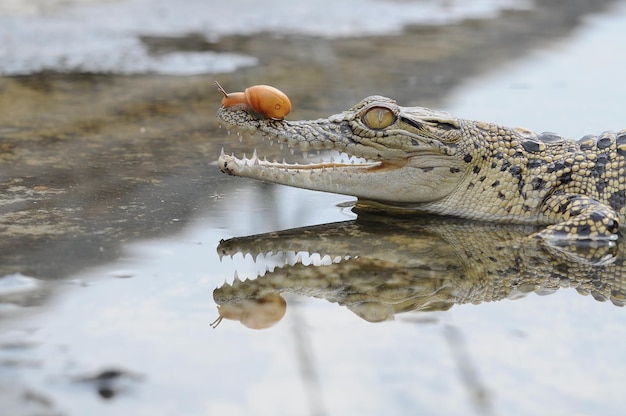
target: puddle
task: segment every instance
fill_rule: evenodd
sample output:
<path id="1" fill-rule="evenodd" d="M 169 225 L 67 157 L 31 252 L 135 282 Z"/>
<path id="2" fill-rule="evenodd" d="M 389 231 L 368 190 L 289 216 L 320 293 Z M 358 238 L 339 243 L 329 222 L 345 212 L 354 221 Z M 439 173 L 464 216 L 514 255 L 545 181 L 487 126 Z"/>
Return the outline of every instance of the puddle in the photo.
<path id="1" fill-rule="evenodd" d="M 623 24 L 626 13 L 626 4 L 620 3 L 608 15 L 590 16 L 584 19 L 584 26 L 575 31 L 570 42 L 553 44 L 546 48 L 533 52 L 530 57 L 525 56 L 491 72 L 488 76 L 474 79 L 459 88 L 448 98 L 446 108 L 455 114 L 462 114 L 465 118 L 476 119 L 482 117 L 506 125 L 518 125 L 538 131 L 555 131 L 569 138 L 577 139 L 589 133 L 599 134 L 604 131 L 618 131 L 622 129 L 624 114 L 621 97 L 621 88 L 615 85 L 626 81 L 626 77 L 620 69 L 626 64 L 626 57 L 614 53 L 612 42 L 626 41 L 626 29 Z M 571 95 L 571 100 L 562 98 Z M 509 111 L 512 106 L 516 111 Z"/>
<path id="2" fill-rule="evenodd" d="M 593 282 L 580 292 L 573 276 L 571 286 L 558 289 L 558 279 L 537 295 L 538 282 L 525 287 L 520 283 L 517 296 L 501 290 L 502 296 L 523 299 L 494 301 L 488 297 L 478 305 L 453 305 L 442 302 L 450 296 L 444 283 L 439 290 L 436 283 L 449 273 L 450 254 L 429 236 L 423 250 L 411 252 L 409 269 L 370 268 L 343 290 L 332 289 L 328 273 L 311 271 L 320 288 L 306 283 L 288 258 L 272 259 L 288 274 L 278 282 L 296 287 L 282 294 L 287 306 L 283 317 L 262 331 L 232 316 L 211 327 L 219 313 L 216 303 L 224 287 L 235 283 L 235 272 L 243 284 L 255 285 L 270 276 L 255 278 L 267 260 L 246 254 L 222 255 L 216 243 L 232 236 L 310 224 L 349 221 L 355 217 L 339 207 L 344 197 L 324 194 L 312 199 L 305 192 L 282 189 L 275 196 L 280 205 L 252 204 L 244 193 L 227 198 L 211 218 L 193 223 L 177 236 L 128 245 L 117 262 L 85 272 L 61 283 L 47 305 L 4 322 L 1 350 L 4 385 L 23 386 L 49 404 L 40 409 L 68 414 L 108 414 L 112 411 L 130 414 L 282 414 L 397 413 L 417 410 L 425 414 L 541 413 L 545 405 L 591 413 L 604 409 L 609 413 L 623 404 L 621 335 L 625 329 L 624 311 L 605 298 L 601 303 L 587 293 L 594 291 Z M 331 225 L 332 241 L 315 229 L 311 237 L 294 239 L 305 247 L 310 239 L 350 252 L 350 244 L 357 248 L 356 259 L 367 258 L 370 244 L 383 240 L 364 234 L 341 242 L 342 229 Z M 424 283 L 393 287 L 405 270 L 422 270 Z M 396 308 L 394 315 L 380 317 L 372 299 L 384 299 Z M 416 302 L 425 312 L 416 312 L 401 301 L 407 289 Z M 394 278 L 379 286 L 366 286 L 380 272 Z M 403 253 L 390 245 L 384 261 L 395 262 Z M 399 230 L 391 235 L 402 247 L 410 237 Z M 287 244 L 286 238 L 278 238 L 276 245 Z M 347 270 L 338 275 L 347 280 Z M 303 262 L 320 263 L 320 258 Z"/>

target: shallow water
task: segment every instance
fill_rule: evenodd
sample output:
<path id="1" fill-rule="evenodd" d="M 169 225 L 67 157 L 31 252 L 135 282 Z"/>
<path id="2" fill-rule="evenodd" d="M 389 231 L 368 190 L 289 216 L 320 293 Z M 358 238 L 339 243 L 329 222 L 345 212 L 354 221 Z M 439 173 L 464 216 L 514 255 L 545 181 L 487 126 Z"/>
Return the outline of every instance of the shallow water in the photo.
<path id="1" fill-rule="evenodd" d="M 0 114 L 8 114 L 0 128 L 2 264 L 0 324 L 0 401 L 4 414 L 175 414 L 189 415 L 288 414 L 622 414 L 626 352 L 622 346 L 626 323 L 623 306 L 623 275 L 615 272 L 613 278 L 595 278 L 603 266 L 587 269 L 566 279 L 522 280 L 522 276 L 554 267 L 548 255 L 514 241 L 531 230 L 459 225 L 452 221 L 428 226 L 423 220 L 390 222 L 352 213 L 353 198 L 261 184 L 221 175 L 214 162 L 222 146 L 239 154 L 257 147 L 266 154 L 282 153 L 248 136 L 241 141 L 219 128 L 212 115 L 219 103 L 210 74 L 186 77 L 42 74 L 1 80 Z M 626 39 L 626 5 L 609 3 L 583 10 L 554 10 L 539 2 L 534 10 L 437 28 L 408 28 L 404 33 L 368 38 L 316 39 L 302 34 L 278 41 L 281 47 L 264 45 L 264 35 L 219 40 L 222 49 L 259 59 L 259 65 L 218 76 L 229 88 L 263 82 L 279 85 L 294 99 L 294 118 L 321 117 L 341 110 L 373 91 L 396 97 L 404 104 L 439 107 L 459 116 L 558 132 L 571 137 L 626 127 L 624 56 L 618 52 Z M 483 257 L 462 257 L 475 250 L 490 253 L 491 245 L 511 243 L 499 263 L 517 283 L 509 287 L 496 280 L 472 280 L 472 273 L 490 269 Z M 343 223 L 284 235 L 235 240 L 230 238 L 337 222 Z M 247 327 L 274 324 L 263 331 Z M 393 57 L 397 65 L 380 65 Z M 246 290 L 227 291 L 230 284 Z M 287 303 L 284 312 L 277 291 Z M 228 317 L 218 323 L 219 311 Z"/>

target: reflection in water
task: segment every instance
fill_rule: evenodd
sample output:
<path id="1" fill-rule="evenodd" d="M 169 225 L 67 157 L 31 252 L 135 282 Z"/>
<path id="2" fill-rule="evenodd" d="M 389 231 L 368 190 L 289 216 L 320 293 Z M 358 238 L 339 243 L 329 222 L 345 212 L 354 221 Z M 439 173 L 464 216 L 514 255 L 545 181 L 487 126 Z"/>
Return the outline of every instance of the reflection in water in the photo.
<path id="1" fill-rule="evenodd" d="M 282 319 L 286 311 L 286 301 L 278 294 L 268 294 L 266 296 L 244 299 L 234 303 L 228 303 L 218 306 L 219 317 L 210 325 L 215 328 L 221 323 L 222 319 L 238 320 L 245 326 L 252 329 L 264 329 L 272 326 Z"/>
<path id="2" fill-rule="evenodd" d="M 125 391 L 130 389 L 136 384 L 143 380 L 143 376 L 121 369 L 113 368 L 100 371 L 95 374 L 75 377 L 73 382 L 85 384 L 93 387 L 101 398 L 109 400 L 114 398 Z"/>
<path id="3" fill-rule="evenodd" d="M 582 295 L 590 295 L 598 301 L 609 301 L 618 306 L 624 306 L 626 298 L 626 273 L 623 242 L 618 245 L 545 246 L 538 240 L 529 237 L 534 228 L 431 218 L 391 218 L 362 213 L 356 220 L 270 233 L 222 241 L 217 249 L 220 255 L 251 254 L 261 269 L 256 279 L 240 281 L 237 277 L 232 284 L 225 284 L 215 290 L 213 295 L 219 309 L 220 318 L 237 319 L 249 327 L 267 327 L 283 316 L 285 304 L 277 299 L 284 293 L 320 298 L 346 307 L 366 321 L 379 322 L 391 319 L 397 314 L 412 311 L 443 311 L 456 304 L 489 302 L 523 297 L 529 293 L 550 294 L 561 288 L 572 288 Z"/>

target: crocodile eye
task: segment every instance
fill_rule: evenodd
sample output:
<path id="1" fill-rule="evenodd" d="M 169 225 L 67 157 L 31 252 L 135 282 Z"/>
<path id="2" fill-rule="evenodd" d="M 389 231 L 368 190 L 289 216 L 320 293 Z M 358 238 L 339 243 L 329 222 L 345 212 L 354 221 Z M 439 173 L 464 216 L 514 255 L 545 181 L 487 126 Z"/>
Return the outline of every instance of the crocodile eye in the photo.
<path id="1" fill-rule="evenodd" d="M 389 108 L 383 107 L 373 107 L 366 112 L 362 117 L 363 123 L 370 128 L 375 129 L 382 129 L 388 127 L 396 121 L 396 118 L 394 114 Z"/>

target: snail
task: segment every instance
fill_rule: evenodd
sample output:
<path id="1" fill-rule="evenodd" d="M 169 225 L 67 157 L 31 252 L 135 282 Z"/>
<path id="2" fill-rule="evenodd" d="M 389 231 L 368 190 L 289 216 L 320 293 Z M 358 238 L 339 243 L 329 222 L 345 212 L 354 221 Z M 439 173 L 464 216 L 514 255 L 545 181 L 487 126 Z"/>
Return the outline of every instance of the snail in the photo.
<path id="1" fill-rule="evenodd" d="M 291 103 L 288 97 L 281 91 L 274 87 L 266 85 L 257 85 L 249 87 L 243 92 L 227 93 L 219 83 L 215 81 L 219 90 L 224 96 L 221 103 L 225 107 L 230 107 L 239 106 L 243 109 L 250 108 L 256 112 L 272 119 L 281 120 L 291 111 Z"/>

